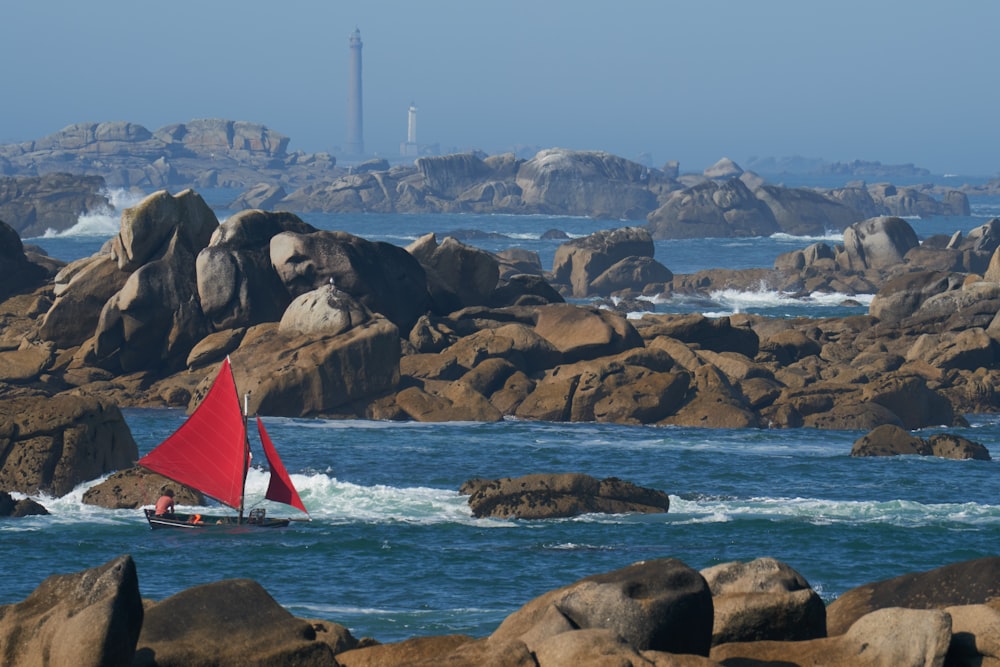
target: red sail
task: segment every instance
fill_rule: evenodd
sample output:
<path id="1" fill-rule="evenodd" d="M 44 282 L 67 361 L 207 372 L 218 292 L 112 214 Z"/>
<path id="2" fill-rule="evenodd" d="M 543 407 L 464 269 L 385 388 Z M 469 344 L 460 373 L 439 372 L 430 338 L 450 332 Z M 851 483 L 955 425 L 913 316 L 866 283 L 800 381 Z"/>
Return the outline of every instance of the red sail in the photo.
<path id="1" fill-rule="evenodd" d="M 308 514 L 306 509 L 291 481 L 287 471 L 265 429 L 259 415 L 256 419 L 262 446 L 270 468 L 270 481 L 265 497 L 270 500 L 292 506 Z"/>
<path id="2" fill-rule="evenodd" d="M 230 363 L 228 357 L 223 363 L 213 384 L 203 400 L 184 424 L 151 452 L 138 461 L 140 465 L 199 491 L 235 509 L 240 508 L 246 474 L 247 452 L 245 425 Z"/>

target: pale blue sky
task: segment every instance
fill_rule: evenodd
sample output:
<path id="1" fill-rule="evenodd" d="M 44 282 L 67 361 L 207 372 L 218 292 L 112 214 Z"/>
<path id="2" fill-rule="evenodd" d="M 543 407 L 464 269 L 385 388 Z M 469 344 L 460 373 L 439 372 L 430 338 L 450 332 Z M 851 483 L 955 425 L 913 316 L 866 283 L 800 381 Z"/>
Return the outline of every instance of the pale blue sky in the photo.
<path id="1" fill-rule="evenodd" d="M 520 145 L 606 151 L 632 159 L 647 152 L 655 165 L 679 159 L 683 171 L 699 171 L 725 155 L 739 162 L 754 156 L 802 156 L 836 161 L 875 160 L 890 164 L 911 162 L 937 173 L 1000 174 L 1000 69 L 997 55 L 1000 3 L 989 0 L 940 2 L 921 0 L 622 1 L 562 0 L 344 2 L 329 0 L 221 0 L 157 2 L 150 0 L 19 0 L 5 5 L 0 53 L 4 66 L 0 144 L 36 139 L 76 122 L 128 120 L 152 129 L 197 118 L 224 118 L 261 123 L 291 137 L 290 150 L 337 152 L 345 143 L 349 33 L 358 26 L 364 43 L 364 138 L 367 149 L 393 158 L 405 137 L 408 103 L 418 105 L 418 142 L 440 144 L 443 150 L 481 149 L 493 153 Z"/>

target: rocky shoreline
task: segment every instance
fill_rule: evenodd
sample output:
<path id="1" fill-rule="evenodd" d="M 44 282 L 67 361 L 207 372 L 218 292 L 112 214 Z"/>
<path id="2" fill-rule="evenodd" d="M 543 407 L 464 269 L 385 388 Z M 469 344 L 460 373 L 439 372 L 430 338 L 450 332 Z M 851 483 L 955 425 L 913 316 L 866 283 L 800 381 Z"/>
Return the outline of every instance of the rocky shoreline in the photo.
<path id="1" fill-rule="evenodd" d="M 348 629 L 334 622 L 296 618 L 279 605 L 258 582 L 247 579 L 223 580 L 187 589 L 161 601 L 142 599 L 135 562 L 125 554 L 105 564 L 78 573 L 51 575 L 23 602 L 0 606 L 0 644 L 7 667 L 47 664 L 153 666 L 297 665 L 321 667 L 467 666 L 554 667 L 592 665 L 683 667 L 793 665 L 928 667 L 980 667 L 1000 661 L 1000 558 L 981 558 L 857 587 L 826 606 L 801 575 L 788 565 L 772 558 L 721 564 L 698 572 L 677 559 L 642 561 L 612 572 L 592 575 L 535 598 L 510 615 L 486 638 L 457 635 L 418 637 L 384 645 L 375 638 L 356 639 Z"/>
<path id="2" fill-rule="evenodd" d="M 59 490 L 127 466 L 128 437 L 96 437 L 115 425 L 118 406 L 194 406 L 219 362 L 230 354 L 254 412 L 278 416 L 440 421 L 546 420 L 741 428 L 824 428 L 869 430 L 885 423 L 911 429 L 964 424 L 963 415 L 998 411 L 1000 277 L 1000 220 L 967 233 L 920 241 L 904 219 L 877 217 L 849 226 L 842 247 L 820 243 L 776 258 L 772 269 L 675 275 L 655 260 L 649 231 L 637 226 L 605 231 L 560 245 L 551 271 L 544 271 L 535 255 L 511 250 L 495 255 L 431 233 L 405 248 L 314 228 L 291 213 L 248 210 L 220 222 L 196 192 L 160 192 L 123 213 L 120 233 L 95 255 L 64 265 L 25 248 L 7 226 L 0 284 L 0 391 L 13 443 L 30 441 L 40 429 L 29 417 L 44 405 L 50 420 L 89 434 L 63 452 L 64 464 L 49 465 L 42 447 L 15 470 L 7 457 L 0 461 L 0 488 L 28 493 Z M 704 292 L 717 288 L 759 286 L 763 280 L 774 289 L 876 294 L 867 315 L 824 319 L 648 314 L 638 318 L 573 299 Z M 83 471 L 72 457 L 106 462 L 106 468 Z"/>

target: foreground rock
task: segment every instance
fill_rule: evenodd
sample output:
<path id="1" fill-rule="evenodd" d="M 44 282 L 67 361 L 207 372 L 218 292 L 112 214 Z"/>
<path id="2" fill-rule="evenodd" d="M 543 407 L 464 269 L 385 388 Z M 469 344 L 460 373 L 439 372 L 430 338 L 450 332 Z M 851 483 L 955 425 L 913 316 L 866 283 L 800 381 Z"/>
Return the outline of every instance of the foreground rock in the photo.
<path id="1" fill-rule="evenodd" d="M 957 563 L 924 573 L 916 573 L 850 590 L 830 606 L 828 636 L 823 627 L 822 603 L 801 576 L 785 564 L 770 558 L 715 566 L 698 573 L 674 558 L 643 561 L 611 572 L 590 576 L 539 596 L 508 616 L 490 636 L 478 639 L 465 635 L 425 636 L 382 645 L 373 639 L 358 640 L 339 623 L 294 618 L 255 581 L 235 579 L 195 586 L 159 602 L 140 602 L 135 568 L 130 557 L 123 556 L 102 566 L 73 575 L 56 575 L 43 582 L 24 602 L 0 607 L 0 653 L 12 667 L 46 664 L 176 666 L 297 665 L 333 667 L 414 667 L 495 665 L 517 667 L 562 667 L 566 665 L 616 665 L 690 667 L 733 665 L 956 666 L 986 666 L 1000 660 L 1000 579 L 994 558 Z"/>
<path id="2" fill-rule="evenodd" d="M 333 657 L 334 649 L 326 641 L 322 641 L 311 623 L 294 617 L 282 607 L 256 582 L 244 579 L 233 579 L 193 587 L 147 607 L 137 646 L 133 667 L 200 667 L 288 665 L 300 665 L 304 667 L 329 667 L 336 664 Z"/>
<path id="3" fill-rule="evenodd" d="M 988 557 L 949 565 L 925 572 L 905 574 L 889 580 L 864 585 L 846 592 L 827 607 L 827 633 L 832 636 L 844 633 L 861 617 L 873 611 L 894 607 L 927 610 L 940 610 L 954 606 L 983 604 L 1000 597 L 1000 557 Z"/>
<path id="4" fill-rule="evenodd" d="M 131 556 L 122 556 L 102 566 L 74 574 L 53 575 L 41 583 L 30 596 L 20 603 L 0 607 L 0 654 L 6 667 L 29 667 L 37 665 L 72 665 L 82 667 L 127 667 L 133 664 L 137 639 L 144 624 L 144 615 L 135 566 Z"/>
<path id="5" fill-rule="evenodd" d="M 826 605 L 802 576 L 787 565 L 772 558 L 759 558 L 747 563 L 736 562 L 718 565 L 701 571 L 712 593 L 714 606 L 713 645 L 735 642 L 762 641 L 801 641 L 826 637 Z"/>
<path id="6" fill-rule="evenodd" d="M 951 619 L 947 613 L 937 610 L 884 609 L 865 615 L 840 636 L 796 642 L 777 642 L 771 641 L 723 644 L 713 648 L 710 655 L 711 659 L 726 665 L 822 665 L 830 667 L 932 667 L 943 665 L 952 638 Z"/>
<path id="7" fill-rule="evenodd" d="M 611 630 L 637 651 L 649 650 L 684 654 L 707 655 L 710 646 L 713 611 L 711 595 L 704 578 L 675 558 L 640 562 L 613 572 L 587 577 L 575 583 L 540 596 L 506 618 L 488 640 L 494 644 L 516 639 L 522 641 L 534 652 L 536 647 L 558 635 L 598 629 Z"/>
<path id="8" fill-rule="evenodd" d="M 531 519 L 560 518 L 589 513 L 623 514 L 628 513 L 663 513 L 669 510 L 669 495 L 664 492 L 646 488 L 615 478 L 598 479 L 582 474 L 536 474 L 515 478 L 504 478 L 493 480 L 476 479 L 465 482 L 459 490 L 460 494 L 469 495 L 469 504 L 475 517 Z"/>

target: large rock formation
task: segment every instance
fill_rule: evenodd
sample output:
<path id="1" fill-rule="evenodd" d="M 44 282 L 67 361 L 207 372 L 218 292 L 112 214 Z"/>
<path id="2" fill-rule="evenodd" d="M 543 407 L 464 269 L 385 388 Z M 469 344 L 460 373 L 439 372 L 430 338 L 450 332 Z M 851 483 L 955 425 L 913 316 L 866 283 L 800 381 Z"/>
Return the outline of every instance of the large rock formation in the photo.
<path id="1" fill-rule="evenodd" d="M 427 311 L 430 303 L 425 272 L 416 258 L 398 246 L 383 242 L 372 242 L 345 232 L 319 231 L 305 234 L 284 232 L 273 237 L 270 243 L 271 263 L 288 293 L 293 297 L 331 283 L 374 312 L 381 313 L 404 332 L 408 332 L 420 316 Z"/>
<path id="2" fill-rule="evenodd" d="M 0 401 L 0 489 L 19 491 L 28 494 L 47 493 L 57 496 L 64 495 L 81 483 L 129 466 L 138 458 L 138 448 L 119 409 L 104 398 L 64 393 L 53 396 L 15 397 Z"/>
<path id="3" fill-rule="evenodd" d="M 560 149 L 549 149 L 540 152 L 517 169 L 516 183 L 521 191 L 521 199 L 530 209 L 545 213 L 557 213 L 569 215 L 583 215 L 599 218 L 642 220 L 656 205 L 656 196 L 650 187 L 667 180 L 647 167 L 607 153 L 571 151 Z"/>
<path id="4" fill-rule="evenodd" d="M 136 187 L 152 190 L 168 187 L 249 187 L 266 179 L 277 185 L 294 183 L 296 188 L 317 177 L 331 178 L 335 173 L 336 160 L 326 153 L 308 154 L 288 151 L 289 138 L 259 124 L 221 119 L 197 119 L 184 123 L 175 123 L 153 131 L 133 122 L 77 123 L 38 140 L 0 146 L 0 161 L 9 173 L 25 176 L 40 176 L 66 169 L 71 163 L 74 173 L 102 179 L 110 187 Z M 54 228 L 64 230 L 76 222 L 75 218 Z"/>
<path id="5" fill-rule="evenodd" d="M 665 492 L 641 487 L 613 477 L 601 480 L 582 474 L 536 474 L 515 478 L 505 478 L 493 480 L 477 479 L 467 481 L 461 487 L 458 493 L 469 496 L 469 504 L 475 517 L 532 519 L 559 518 L 588 513 L 661 513 L 669 510 L 669 496 Z"/>
<path id="6" fill-rule="evenodd" d="M 687 238 L 749 236 L 767 236 L 781 230 L 772 210 L 762 201 L 739 179 L 734 178 L 724 182 L 709 181 L 672 194 L 665 203 L 647 216 L 653 238 Z"/>
<path id="7" fill-rule="evenodd" d="M 72 665 L 82 667 L 128 667 L 132 666 L 140 630 L 144 624 L 144 614 L 135 565 L 130 556 L 121 556 L 99 567 L 73 574 L 52 575 L 44 581 L 22 602 L 0 607 L 0 654 L 6 667 L 31 667 L 37 665 Z"/>

